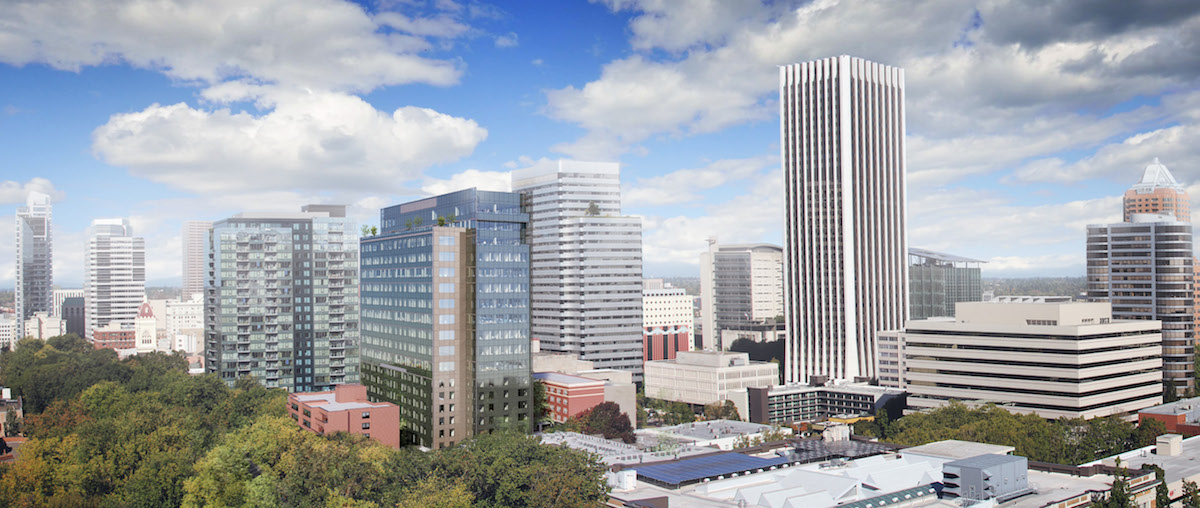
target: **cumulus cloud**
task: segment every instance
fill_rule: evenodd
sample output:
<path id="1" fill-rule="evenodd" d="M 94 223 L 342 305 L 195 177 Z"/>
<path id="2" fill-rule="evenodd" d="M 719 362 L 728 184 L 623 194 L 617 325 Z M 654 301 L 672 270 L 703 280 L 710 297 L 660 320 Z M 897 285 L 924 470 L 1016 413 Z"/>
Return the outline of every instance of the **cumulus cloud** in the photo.
<path id="1" fill-rule="evenodd" d="M 121 63 L 161 72 L 178 80 L 217 83 L 230 78 L 248 77 L 265 82 L 326 89 L 364 91 L 387 85 L 414 83 L 449 85 L 457 82 L 462 70 L 453 62 L 423 57 L 419 53 L 429 48 L 425 36 L 452 37 L 465 29 L 447 18 L 415 19 L 396 14 L 382 14 L 374 20 L 357 4 L 338 0 L 270 0 L 255 2 L 236 0 L 142 2 L 137 0 L 14 0 L 0 10 L 0 62 L 19 66 L 39 62 L 57 69 L 77 71 L 84 67 Z M 379 30 L 381 25 L 392 27 L 392 31 Z"/>
<path id="2" fill-rule="evenodd" d="M 198 192 L 227 192 L 253 188 L 263 190 L 298 188 L 368 190 L 398 188 L 404 181 L 418 178 L 426 166 L 453 161 L 468 154 L 487 137 L 487 131 L 473 121 L 418 107 L 403 107 L 389 114 L 380 111 L 356 96 L 331 92 L 277 92 L 270 96 L 274 109 L 260 115 L 223 108 L 210 111 L 183 104 L 153 105 L 142 111 L 115 115 L 93 132 L 93 152 L 108 164 L 127 167 L 132 174 L 181 189 Z"/>
<path id="3" fill-rule="evenodd" d="M 515 33 L 511 32 L 504 35 L 496 36 L 494 40 L 495 46 L 499 48 L 511 48 L 519 45 L 519 36 Z"/>
<path id="4" fill-rule="evenodd" d="M 511 191 L 511 182 L 510 173 L 505 171 L 483 171 L 475 169 L 470 169 L 453 175 L 449 179 L 425 178 L 421 191 L 427 195 L 438 195 L 470 188 L 476 188 L 483 190 L 507 192 Z"/>
<path id="5" fill-rule="evenodd" d="M 665 205 L 693 202 L 700 199 L 699 191 L 717 188 L 725 185 L 754 177 L 764 169 L 770 167 L 777 173 L 778 157 L 763 156 L 754 158 L 718 160 L 703 168 L 678 170 L 656 177 L 638 179 L 625 185 L 621 195 L 624 206 Z"/>
<path id="6" fill-rule="evenodd" d="M 33 191 L 49 195 L 53 201 L 60 201 L 65 197 L 64 193 L 56 189 L 51 181 L 45 178 L 35 177 L 24 183 L 10 180 L 4 181 L 0 181 L 0 204 L 6 205 L 13 204 L 25 204 L 29 192 Z"/>

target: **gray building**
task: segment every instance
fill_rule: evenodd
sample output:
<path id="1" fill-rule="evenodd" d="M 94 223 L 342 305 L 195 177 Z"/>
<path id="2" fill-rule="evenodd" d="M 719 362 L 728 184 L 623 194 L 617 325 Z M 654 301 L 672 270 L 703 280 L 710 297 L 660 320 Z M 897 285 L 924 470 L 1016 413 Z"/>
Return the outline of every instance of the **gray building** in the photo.
<path id="1" fill-rule="evenodd" d="M 29 192 L 26 205 L 17 209 L 16 216 L 15 245 L 16 261 L 15 311 L 19 324 L 28 319 L 36 312 L 51 312 L 53 295 L 52 258 L 52 209 L 50 196 L 37 192 Z"/>
<path id="2" fill-rule="evenodd" d="M 579 354 L 581 359 L 594 362 L 597 368 L 612 368 L 632 372 L 636 381 L 641 381 L 643 360 L 642 245 L 641 217 L 621 215 L 620 164 L 560 160 L 542 162 L 532 167 L 515 171 L 512 175 L 513 190 L 521 194 L 530 216 L 531 280 L 531 332 L 543 351 Z"/>
<path id="3" fill-rule="evenodd" d="M 873 416 L 885 409 L 892 419 L 900 417 L 906 407 L 906 393 L 901 389 L 858 384 L 836 386 L 787 385 L 768 387 L 751 387 L 730 396 L 737 406 L 740 414 L 750 422 L 766 424 L 786 424 L 819 421 L 835 416 Z"/>
<path id="4" fill-rule="evenodd" d="M 68 297 L 63 300 L 61 307 L 61 318 L 66 321 L 66 333 L 73 333 L 80 337 L 85 337 L 85 299 L 82 297 Z"/>
<path id="5" fill-rule="evenodd" d="M 1169 215 L 1134 213 L 1128 222 L 1087 226 L 1087 294 L 1090 299 L 1111 302 L 1113 317 L 1117 319 L 1144 320 L 1162 321 L 1163 370 L 1164 380 L 1173 384 L 1181 394 L 1193 386 L 1193 359 L 1194 351 L 1193 236 L 1191 223 L 1180 221 Z"/>
<path id="6" fill-rule="evenodd" d="M 981 264 L 986 262 L 978 260 L 916 248 L 908 248 L 909 268 L 909 287 L 910 319 L 917 320 L 933 317 L 954 317 L 955 303 L 962 302 L 982 302 Z"/>
<path id="7" fill-rule="evenodd" d="M 132 329 L 140 306 L 145 298 L 145 242 L 143 238 L 134 236 L 130 221 L 124 218 L 94 219 L 89 229 L 84 285 L 85 309 L 85 337 L 90 340 L 94 331 L 113 323 L 117 326 Z"/>
<path id="8" fill-rule="evenodd" d="M 204 291 L 205 369 L 231 385 L 239 377 L 250 376 L 269 387 L 279 387 L 295 392 L 331 390 L 334 385 L 359 382 L 358 227 L 345 216 L 345 206 L 307 205 L 298 213 L 244 213 L 213 223 L 208 243 L 209 271 Z"/>
<path id="9" fill-rule="evenodd" d="M 522 211 L 520 194 L 470 189 L 381 209 L 380 235 L 362 238 L 363 380 L 372 399 L 399 404 L 405 427 L 401 429 L 401 442 L 439 448 L 453 445 L 471 436 L 505 427 L 527 428 L 532 420 L 530 328 L 530 246 L 525 242 L 528 215 Z"/>
<path id="10" fill-rule="evenodd" d="M 992 454 L 984 454 L 943 464 L 943 486 L 942 497 L 948 499 L 962 499 L 968 502 L 994 499 L 998 504 L 1033 492 L 1028 483 L 1028 459 L 1020 456 Z"/>
<path id="11" fill-rule="evenodd" d="M 725 350 L 732 344 L 732 340 L 726 341 L 723 332 L 732 329 L 746 329 L 755 324 L 774 323 L 776 316 L 783 316 L 783 254 L 781 246 L 766 244 L 719 245 L 714 237 L 708 240 L 708 250 L 700 255 L 702 346 L 706 350 Z"/>

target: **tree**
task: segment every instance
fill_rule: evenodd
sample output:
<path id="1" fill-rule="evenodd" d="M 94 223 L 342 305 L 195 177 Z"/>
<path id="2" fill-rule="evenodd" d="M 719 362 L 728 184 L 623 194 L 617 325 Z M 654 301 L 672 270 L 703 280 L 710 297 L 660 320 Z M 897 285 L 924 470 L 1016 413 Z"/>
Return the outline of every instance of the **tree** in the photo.
<path id="1" fill-rule="evenodd" d="M 376 236 L 378 233 L 378 227 L 376 226 L 371 226 L 370 231 L 371 236 Z"/>
<path id="2" fill-rule="evenodd" d="M 620 412 L 620 406 L 612 401 L 601 403 L 573 417 L 574 422 L 567 425 L 579 428 L 584 434 L 599 434 L 608 439 L 620 439 L 624 442 L 630 444 L 634 443 L 636 439 L 628 414 Z"/>
<path id="3" fill-rule="evenodd" d="M 733 401 L 727 400 L 717 402 L 709 404 L 704 407 L 703 414 L 705 420 L 716 420 L 720 419 L 737 420 L 742 420 L 737 408 Z"/>
<path id="4" fill-rule="evenodd" d="M 533 417 L 535 425 L 548 419 L 549 409 L 545 385 L 540 382 L 534 382 L 532 388 L 533 401 L 532 401 L 534 413 Z"/>
<path id="5" fill-rule="evenodd" d="M 1184 497 L 1183 498 L 1184 506 L 1188 508 L 1200 508 L 1200 487 L 1198 487 L 1196 482 L 1185 480 L 1184 479 L 1183 484 Z"/>
<path id="6" fill-rule="evenodd" d="M 586 216 L 600 216 L 600 209 L 595 201 L 590 201 L 585 213 Z"/>
<path id="7" fill-rule="evenodd" d="M 1147 419 L 1140 422 L 1136 430 L 1136 442 L 1133 447 L 1142 447 L 1156 444 L 1158 436 L 1165 435 L 1167 431 L 1165 423 L 1159 420 L 1153 419 Z"/>
<path id="8" fill-rule="evenodd" d="M 1166 485 L 1165 478 L 1165 471 L 1157 465 L 1153 464 L 1147 464 L 1142 467 L 1148 467 L 1155 471 L 1156 478 L 1159 482 L 1156 488 L 1156 501 L 1155 506 L 1165 508 L 1169 506 L 1171 502 L 1169 491 Z"/>
<path id="9" fill-rule="evenodd" d="M 365 224 L 360 227 L 361 233 L 360 237 L 366 237 L 370 235 L 371 227 Z"/>
<path id="10" fill-rule="evenodd" d="M 1164 403 L 1168 403 L 1176 401 L 1179 399 L 1175 379 L 1167 377 L 1164 383 L 1164 392 L 1163 390 Z"/>

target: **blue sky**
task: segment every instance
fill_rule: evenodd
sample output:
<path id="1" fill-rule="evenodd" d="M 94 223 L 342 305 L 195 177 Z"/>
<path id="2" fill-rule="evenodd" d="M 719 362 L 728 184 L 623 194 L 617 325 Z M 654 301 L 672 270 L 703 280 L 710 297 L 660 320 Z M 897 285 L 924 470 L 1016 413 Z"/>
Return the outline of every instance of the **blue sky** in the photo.
<path id="1" fill-rule="evenodd" d="M 346 203 L 362 223 L 375 223 L 379 207 L 468 186 L 505 188 L 508 171 L 548 158 L 621 161 L 627 213 L 644 216 L 646 276 L 696 275 L 698 255 L 711 235 L 725 242 L 782 241 L 776 66 L 843 53 L 906 68 L 910 245 L 988 260 L 984 276 L 1082 276 L 1084 225 L 1120 219 L 1120 195 L 1156 156 L 1187 186 L 1200 190 L 1200 5 L 1188 0 L 1109 3 L 935 0 L 909 3 L 825 0 L 786 2 L 628 0 L 537 2 L 278 0 L 243 1 L 10 0 L 0 12 L 0 207 L 15 209 L 30 189 L 55 196 L 55 282 L 65 287 L 81 284 L 85 230 L 91 218 L 131 216 L 137 233 L 148 238 L 148 276 L 152 283 L 176 283 L 180 270 L 180 224 L 185 219 L 219 219 L 244 210 L 290 211 L 307 202 Z M 0 249 L 0 285 L 13 284 L 12 249 Z"/>

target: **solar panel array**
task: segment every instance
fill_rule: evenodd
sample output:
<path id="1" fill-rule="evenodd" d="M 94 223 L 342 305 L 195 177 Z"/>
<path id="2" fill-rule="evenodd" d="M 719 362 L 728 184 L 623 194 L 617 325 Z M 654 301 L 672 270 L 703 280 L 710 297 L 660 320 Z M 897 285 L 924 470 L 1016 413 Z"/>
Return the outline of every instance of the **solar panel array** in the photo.
<path id="1" fill-rule="evenodd" d="M 765 469 L 790 463 L 789 459 L 783 457 L 761 458 L 738 453 L 729 453 L 686 459 L 669 463 L 644 466 L 637 469 L 639 479 L 660 485 L 674 488 L 709 478 Z"/>

